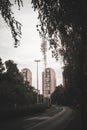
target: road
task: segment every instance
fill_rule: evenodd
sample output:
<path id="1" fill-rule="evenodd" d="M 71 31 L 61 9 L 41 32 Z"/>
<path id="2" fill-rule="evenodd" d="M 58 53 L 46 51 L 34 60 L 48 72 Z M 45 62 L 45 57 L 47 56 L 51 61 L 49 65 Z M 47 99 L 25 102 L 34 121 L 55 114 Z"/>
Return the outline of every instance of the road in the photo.
<path id="1" fill-rule="evenodd" d="M 53 106 L 51 109 L 44 113 L 30 117 L 26 117 L 21 119 L 15 119 L 9 120 L 5 122 L 0 123 L 0 130 L 8 130 L 6 129 L 13 130 L 58 130 L 56 129 L 62 130 L 66 127 L 73 118 L 74 113 L 72 109 L 68 107 L 61 107 Z"/>

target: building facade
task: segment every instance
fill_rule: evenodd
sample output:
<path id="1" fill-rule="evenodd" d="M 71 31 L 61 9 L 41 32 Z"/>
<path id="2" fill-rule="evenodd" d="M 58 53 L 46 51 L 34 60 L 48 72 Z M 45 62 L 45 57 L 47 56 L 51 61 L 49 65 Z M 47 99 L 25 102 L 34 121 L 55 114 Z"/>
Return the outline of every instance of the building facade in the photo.
<path id="1" fill-rule="evenodd" d="M 31 87 L 32 85 L 32 73 L 30 69 L 26 68 L 25 68 L 21 70 L 21 72 L 23 76 L 24 82 L 28 82 Z"/>
<path id="2" fill-rule="evenodd" d="M 43 71 L 42 74 L 42 92 L 45 98 L 46 97 L 50 97 L 50 96 L 54 91 L 56 87 L 56 77 L 54 69 L 50 68 L 46 68 L 44 73 Z"/>

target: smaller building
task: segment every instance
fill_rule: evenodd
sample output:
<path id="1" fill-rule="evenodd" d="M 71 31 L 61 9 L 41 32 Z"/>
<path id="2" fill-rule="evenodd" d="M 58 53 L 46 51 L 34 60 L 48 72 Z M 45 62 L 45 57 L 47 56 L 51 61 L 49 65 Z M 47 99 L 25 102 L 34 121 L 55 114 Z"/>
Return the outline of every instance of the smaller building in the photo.
<path id="1" fill-rule="evenodd" d="M 29 70 L 31 69 L 25 68 L 21 70 L 21 74 L 23 75 L 24 82 L 28 82 L 31 87 L 32 85 L 32 72 Z"/>

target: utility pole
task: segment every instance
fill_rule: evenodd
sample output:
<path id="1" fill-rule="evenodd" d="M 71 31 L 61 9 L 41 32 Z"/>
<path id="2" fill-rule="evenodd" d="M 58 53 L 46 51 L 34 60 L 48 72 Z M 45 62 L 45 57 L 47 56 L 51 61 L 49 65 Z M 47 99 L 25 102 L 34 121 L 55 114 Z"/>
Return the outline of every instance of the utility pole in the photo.
<path id="1" fill-rule="evenodd" d="M 38 62 L 40 62 L 40 60 L 35 60 L 35 61 L 37 64 L 37 105 L 39 102 L 39 100 L 38 89 L 39 91 L 38 86 L 39 88 L 38 79 Z"/>

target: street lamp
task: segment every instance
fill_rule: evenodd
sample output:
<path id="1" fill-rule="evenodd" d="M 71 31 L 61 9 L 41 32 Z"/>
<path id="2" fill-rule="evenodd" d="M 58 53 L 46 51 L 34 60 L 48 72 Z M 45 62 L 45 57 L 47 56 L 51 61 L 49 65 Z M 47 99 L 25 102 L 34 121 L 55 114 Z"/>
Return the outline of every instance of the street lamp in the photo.
<path id="1" fill-rule="evenodd" d="M 35 60 L 35 61 L 37 64 L 37 105 L 39 103 L 39 99 L 38 90 L 38 85 L 39 87 L 38 82 L 38 62 L 40 62 L 40 60 Z"/>

